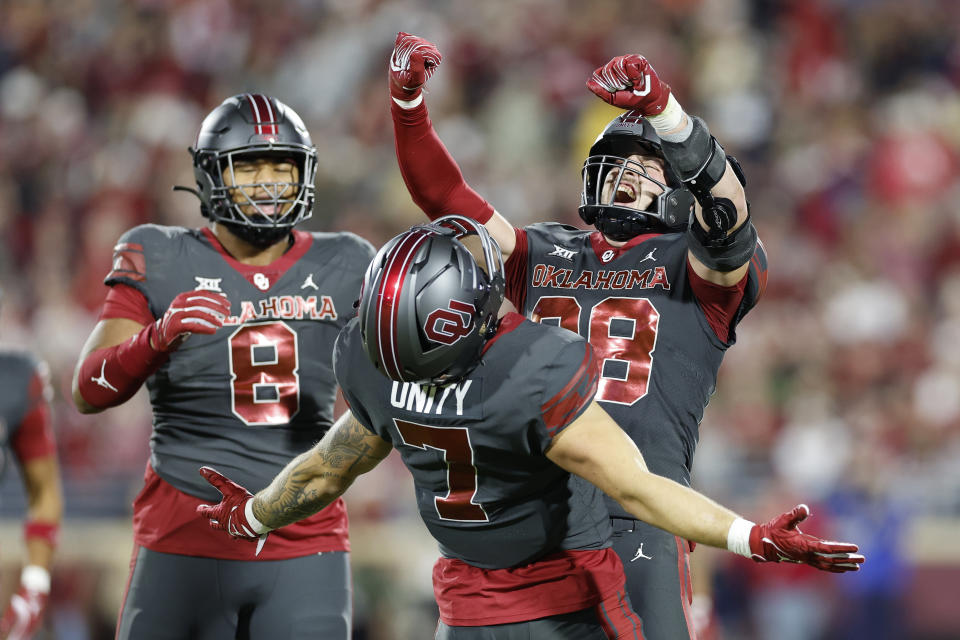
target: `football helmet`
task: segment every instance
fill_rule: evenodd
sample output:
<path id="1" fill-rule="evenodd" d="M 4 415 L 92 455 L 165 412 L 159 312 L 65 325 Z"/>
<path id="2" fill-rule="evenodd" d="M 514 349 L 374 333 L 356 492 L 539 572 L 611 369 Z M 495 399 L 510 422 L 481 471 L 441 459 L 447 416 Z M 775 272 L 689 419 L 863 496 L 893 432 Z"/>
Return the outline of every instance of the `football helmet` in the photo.
<path id="1" fill-rule="evenodd" d="M 483 346 L 496 332 L 499 309 L 504 298 L 505 278 L 500 248 L 481 223 L 461 216 L 446 216 L 429 224 L 416 226 L 392 239 L 379 251 L 366 272 L 358 312 L 364 350 L 377 369 L 393 380 L 418 383 L 447 384 L 465 378 L 479 363 Z M 478 237 L 485 270 L 464 244 L 468 236 Z"/>
<path id="2" fill-rule="evenodd" d="M 197 190 L 181 188 L 195 193 L 201 201 L 201 212 L 204 216 L 224 224 L 240 238 L 258 247 L 268 247 L 285 237 L 295 225 L 311 217 L 314 203 L 314 182 L 317 166 L 317 152 L 302 120 L 291 108 L 275 98 L 262 94 L 245 93 L 230 97 L 208 114 L 201 125 L 195 146 L 189 149 L 192 156 Z M 271 158 L 293 162 L 298 168 L 298 182 L 253 183 L 242 186 L 258 188 L 268 196 L 264 199 L 253 200 L 243 188 L 224 183 L 224 172 L 233 177 L 234 165 L 240 159 L 256 159 Z M 233 197 L 235 193 L 243 194 L 237 202 Z M 264 206 L 275 214 L 265 214 Z M 245 213 L 243 208 L 252 209 L 254 213 Z"/>
<path id="3" fill-rule="evenodd" d="M 660 139 L 654 128 L 637 110 L 622 113 L 611 121 L 592 145 L 582 170 L 582 187 L 579 214 L 583 220 L 614 240 L 624 241 L 642 233 L 652 231 L 679 231 L 686 228 L 695 202 L 693 195 L 683 184 L 665 161 L 666 184 L 649 176 L 641 164 L 627 159 L 632 155 L 655 156 L 664 160 Z M 617 187 L 627 174 L 634 174 L 640 180 L 651 182 L 662 191 L 645 212 L 616 203 Z M 607 198 L 603 197 L 603 185 L 608 174 L 613 168 L 619 172 Z"/>

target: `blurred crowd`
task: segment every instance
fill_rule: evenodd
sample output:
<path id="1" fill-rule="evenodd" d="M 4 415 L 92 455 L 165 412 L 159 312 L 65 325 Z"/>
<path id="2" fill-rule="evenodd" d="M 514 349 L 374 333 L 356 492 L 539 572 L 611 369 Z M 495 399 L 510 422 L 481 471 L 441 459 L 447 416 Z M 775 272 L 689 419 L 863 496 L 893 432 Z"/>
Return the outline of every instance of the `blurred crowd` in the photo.
<path id="1" fill-rule="evenodd" d="M 619 53 L 645 53 L 688 111 L 703 116 L 720 142 L 743 162 L 752 214 L 770 259 L 769 285 L 758 307 L 742 323 L 703 423 L 694 479 L 696 487 L 758 520 L 802 499 L 811 502 L 815 531 L 861 542 L 869 560 L 862 574 L 837 579 L 803 571 L 778 571 L 718 555 L 710 570 L 716 628 L 727 638 L 946 638 L 960 635 L 956 611 L 936 609 L 943 569 L 930 549 L 916 549 L 918 523 L 960 517 L 960 85 L 960 4 L 946 0 L 590 0 L 525 0 L 481 3 L 470 0 L 6 0 L 0 4 L 0 340 L 35 350 L 51 365 L 56 389 L 56 428 L 70 518 L 124 517 L 141 482 L 150 430 L 149 406 L 143 397 L 97 416 L 80 416 L 70 404 L 70 379 L 81 344 L 97 319 L 114 242 L 126 228 L 143 223 L 203 226 L 194 197 L 170 188 L 194 183 L 188 151 L 204 114 L 229 95 L 245 91 L 270 92 L 303 115 L 320 154 L 316 212 L 305 229 L 355 231 L 377 245 L 422 217 L 405 191 L 394 157 L 385 65 L 399 29 L 436 41 L 445 58 L 426 96 L 435 125 L 472 186 L 516 224 L 555 219 L 578 225 L 579 168 L 594 137 L 616 112 L 592 96 L 583 85 L 593 69 Z M 350 499 L 353 527 L 416 517 L 398 463 Z M 402 636 L 361 601 L 358 637 L 404 640 Z M 97 637 L 97 624 L 76 623 L 71 637 Z M 421 572 L 423 595 L 429 600 L 428 571 Z M 357 597 L 379 601 L 375 586 Z M 7 499 L 3 518 L 17 517 Z"/>

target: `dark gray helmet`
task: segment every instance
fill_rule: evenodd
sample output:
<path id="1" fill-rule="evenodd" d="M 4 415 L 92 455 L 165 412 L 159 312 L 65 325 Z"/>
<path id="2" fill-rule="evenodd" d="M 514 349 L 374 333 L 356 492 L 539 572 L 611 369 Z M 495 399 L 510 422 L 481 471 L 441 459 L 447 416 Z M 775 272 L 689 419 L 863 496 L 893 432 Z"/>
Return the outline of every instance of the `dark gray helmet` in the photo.
<path id="1" fill-rule="evenodd" d="M 366 271 L 358 312 L 364 349 L 376 368 L 393 380 L 423 383 L 444 384 L 462 379 L 479 364 L 483 346 L 496 333 L 498 312 L 504 297 L 505 283 L 502 257 L 499 246 L 480 223 L 461 216 L 446 216 L 430 224 L 416 226 L 392 239 L 382 247 Z M 478 236 L 488 270 L 482 268 L 461 241 L 467 236 Z"/>
<path id="2" fill-rule="evenodd" d="M 586 223 L 596 226 L 601 232 L 613 239 L 623 241 L 645 232 L 656 231 L 677 231 L 685 229 L 694 205 L 694 198 L 691 192 L 683 186 L 674 171 L 665 163 L 666 184 L 651 177 L 639 163 L 628 161 L 630 155 L 651 155 L 664 159 L 660 138 L 651 124 L 637 110 L 621 114 L 612 120 L 595 141 L 583 166 L 581 199 L 579 214 Z M 630 172 L 640 179 L 652 182 L 662 190 L 646 212 L 616 204 L 616 190 L 621 180 Z M 603 198 L 602 192 L 606 176 L 613 168 L 619 171 L 609 197 Z"/>
<path id="3" fill-rule="evenodd" d="M 311 217 L 314 203 L 314 182 L 317 166 L 317 152 L 302 120 L 289 106 L 267 95 L 244 93 L 228 98 L 205 118 L 200 128 L 195 147 L 190 148 L 203 215 L 226 225 L 241 238 L 257 246 L 270 246 L 287 235 L 296 224 Z M 270 196 L 264 200 L 255 201 L 245 194 L 245 202 L 235 203 L 231 196 L 235 187 L 225 186 L 223 178 L 224 171 L 232 175 L 236 160 L 263 157 L 294 161 L 298 168 L 299 182 L 261 183 L 257 185 Z M 289 204 L 293 205 L 281 215 L 269 215 L 260 207 L 267 206 L 276 212 Z M 240 206 L 252 206 L 257 213 L 250 215 L 244 213 Z"/>

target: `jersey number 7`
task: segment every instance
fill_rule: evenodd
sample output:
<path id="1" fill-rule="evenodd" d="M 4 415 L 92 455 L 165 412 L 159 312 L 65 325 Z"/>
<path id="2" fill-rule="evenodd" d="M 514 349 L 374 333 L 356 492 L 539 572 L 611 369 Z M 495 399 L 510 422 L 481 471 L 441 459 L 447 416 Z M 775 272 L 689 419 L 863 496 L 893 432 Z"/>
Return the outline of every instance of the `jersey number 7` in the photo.
<path id="1" fill-rule="evenodd" d="M 403 440 L 403 444 L 425 450 L 431 449 L 442 452 L 447 469 L 447 480 L 448 494 L 443 497 L 435 496 L 434 503 L 439 517 L 443 520 L 466 521 L 489 521 L 488 515 L 482 505 L 475 502 L 477 490 L 477 470 L 473 463 L 473 452 L 468 429 L 464 427 L 433 427 L 394 418 L 394 422 Z"/>

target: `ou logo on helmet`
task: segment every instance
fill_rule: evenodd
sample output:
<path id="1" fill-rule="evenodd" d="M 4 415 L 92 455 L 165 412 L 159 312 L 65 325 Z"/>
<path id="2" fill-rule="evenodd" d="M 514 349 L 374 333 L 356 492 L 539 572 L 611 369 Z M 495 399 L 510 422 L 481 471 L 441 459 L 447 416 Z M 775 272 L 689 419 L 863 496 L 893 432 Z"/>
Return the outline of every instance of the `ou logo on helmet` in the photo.
<path id="1" fill-rule="evenodd" d="M 451 345 L 457 342 L 461 338 L 470 334 L 473 326 L 473 317 L 475 310 L 473 306 L 458 300 L 450 299 L 448 308 L 438 308 L 431 312 L 427 317 L 424 328 L 426 336 L 431 340 L 446 345 Z"/>

